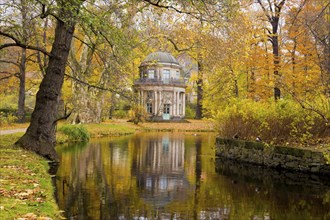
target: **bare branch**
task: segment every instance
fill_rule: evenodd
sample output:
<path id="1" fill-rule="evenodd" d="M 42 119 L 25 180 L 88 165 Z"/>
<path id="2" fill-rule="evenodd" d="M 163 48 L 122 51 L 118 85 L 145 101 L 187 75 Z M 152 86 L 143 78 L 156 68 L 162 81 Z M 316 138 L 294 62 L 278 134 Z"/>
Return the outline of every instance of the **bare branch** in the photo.
<path id="1" fill-rule="evenodd" d="M 276 5 L 275 3 L 275 18 L 278 18 L 280 15 L 280 13 L 282 9 L 284 4 L 285 4 L 285 0 L 282 0 L 279 5 Z"/>
<path id="2" fill-rule="evenodd" d="M 72 76 L 68 74 L 65 74 L 65 76 L 79 83 L 80 84 L 81 84 L 88 87 L 89 88 L 93 88 L 105 91 L 108 91 L 113 93 L 117 93 L 126 98 L 129 100 L 131 100 L 131 97 L 130 96 L 125 94 L 124 91 L 123 91 L 119 89 L 117 90 L 118 89 L 113 89 L 100 86 L 96 85 L 93 85 L 89 83 Z"/>
<path id="3" fill-rule="evenodd" d="M 72 114 L 73 110 L 71 112 L 64 116 L 57 119 L 52 123 L 56 124 L 58 121 L 62 120 L 65 120 Z"/>
<path id="4" fill-rule="evenodd" d="M 188 51 L 193 48 L 193 45 L 189 47 L 185 48 L 181 48 L 181 50 L 178 46 L 177 43 L 173 41 L 170 37 L 166 36 L 163 37 L 168 40 L 174 47 L 176 51 L 181 52 Z"/>
<path id="5" fill-rule="evenodd" d="M 11 78 L 12 77 L 18 77 L 19 75 L 19 73 L 16 73 L 12 74 L 14 73 L 4 72 L 0 72 L 0 74 L 6 74 L 7 76 L 2 77 L 1 76 L 0 81 Z"/>
<path id="6" fill-rule="evenodd" d="M 114 50 L 114 45 L 101 31 L 99 32 L 101 36 L 105 39 L 110 46 L 112 51 L 112 53 L 115 59 L 117 60 L 117 56 Z"/>
<path id="7" fill-rule="evenodd" d="M 167 9 L 172 9 L 177 12 L 179 13 L 190 14 L 192 13 L 190 12 L 182 12 L 184 11 L 177 9 L 179 8 L 176 8 L 171 5 L 162 5 L 160 4 L 160 0 L 157 0 L 157 2 L 153 2 L 152 0 L 142 0 L 156 7 Z"/>
<path id="8" fill-rule="evenodd" d="M 20 66 L 17 62 L 5 60 L 1 60 L 0 58 L 0 62 L 5 63 L 9 63 L 14 65 L 18 67 L 19 69 L 20 67 Z"/>
<path id="9" fill-rule="evenodd" d="M 27 45 L 23 43 L 15 37 L 7 33 L 3 32 L 0 29 L 0 35 L 7 37 L 13 40 L 16 43 L 8 43 L 0 45 L 0 50 L 8 47 L 12 47 L 15 46 L 27 49 L 39 51 L 46 55 L 51 56 L 52 56 L 51 53 L 50 53 L 43 49 L 35 46 L 29 45 Z"/>
<path id="10" fill-rule="evenodd" d="M 271 14 L 272 16 L 273 14 L 273 10 L 272 5 L 270 1 L 271 0 L 268 0 L 269 7 Z"/>
<path id="11" fill-rule="evenodd" d="M 293 92 L 292 92 L 287 89 L 284 88 L 286 87 L 283 87 L 284 89 L 285 90 L 292 96 L 294 100 L 298 102 L 299 105 L 304 109 L 314 112 L 323 118 L 323 119 L 325 123 L 325 124 L 329 126 L 329 118 L 327 118 L 327 116 L 321 111 L 317 109 L 316 109 L 311 105 L 307 103 L 295 96 Z"/>
<path id="12" fill-rule="evenodd" d="M 198 20 L 207 22 L 211 23 L 217 21 L 216 19 L 207 19 L 203 18 L 203 14 L 198 7 L 195 7 L 198 12 L 199 13 L 192 11 L 188 11 L 182 10 L 170 4 L 171 5 L 165 5 L 161 4 L 161 0 L 157 0 L 156 2 L 152 0 L 142 0 L 145 2 L 155 7 L 161 8 L 169 10 L 173 10 L 178 13 L 183 14 L 189 15 Z M 207 14 L 209 18 L 214 18 L 212 17 L 214 16 L 210 15 L 209 10 L 206 6 L 205 2 L 203 0 L 204 7 L 206 10 L 205 14 Z M 194 7 L 194 3 L 192 0 L 192 4 Z"/>
<path id="13" fill-rule="evenodd" d="M 270 23 L 272 20 L 272 18 L 268 13 L 265 7 L 261 1 L 262 0 L 257 0 L 257 1 L 261 7 L 264 13 L 268 19 Z"/>
<path id="14" fill-rule="evenodd" d="M 290 30 L 295 23 L 298 17 L 298 16 L 301 12 L 303 8 L 307 1 L 308 0 L 304 0 L 300 5 L 297 12 L 295 13 L 294 17 L 290 26 Z"/>

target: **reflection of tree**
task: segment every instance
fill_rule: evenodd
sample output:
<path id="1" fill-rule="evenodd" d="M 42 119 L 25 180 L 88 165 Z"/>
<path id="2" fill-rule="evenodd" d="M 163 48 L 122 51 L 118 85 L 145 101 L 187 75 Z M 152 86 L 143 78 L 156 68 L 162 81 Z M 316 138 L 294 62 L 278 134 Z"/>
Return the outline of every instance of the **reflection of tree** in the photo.
<path id="1" fill-rule="evenodd" d="M 159 219 L 247 219 L 255 218 L 296 219 L 295 217 L 314 219 L 327 219 L 326 215 L 329 205 L 329 181 L 323 181 L 326 185 L 319 185 L 320 181 L 315 178 L 300 174 L 291 178 L 291 174 L 277 175 L 272 174 L 268 171 L 259 173 L 260 167 L 255 167 L 248 169 L 247 165 L 226 163 L 222 161 L 217 163 L 217 169 L 210 155 L 215 155 L 211 147 L 214 139 L 201 135 L 157 134 L 149 133 L 130 137 L 116 138 L 95 144 L 91 143 L 87 146 L 68 147 L 60 151 L 61 157 L 61 163 L 57 175 L 57 192 L 60 208 L 66 211 L 66 218 L 71 219 L 136 219 L 140 218 Z"/>
<path id="2" fill-rule="evenodd" d="M 202 169 L 201 162 L 201 139 L 199 138 L 197 138 L 195 143 L 196 147 L 196 159 L 195 178 L 195 184 L 194 201 L 194 219 L 198 219 L 198 217 L 199 205 L 198 205 L 200 189 L 201 179 Z"/>
<path id="3" fill-rule="evenodd" d="M 81 150 L 76 150 L 74 156 L 70 154 L 62 154 L 61 162 L 61 166 L 65 166 L 65 168 L 60 170 L 57 175 L 62 177 L 58 179 L 57 188 L 59 198 L 59 207 L 68 207 L 65 210 L 67 215 L 79 218 L 83 218 L 90 215 L 89 210 L 91 201 L 98 201 L 100 196 L 99 191 L 90 189 L 94 188 L 99 189 L 104 187 L 104 183 L 102 175 L 104 174 L 101 164 L 101 148 L 96 144 L 91 144 L 88 148 Z M 100 203 L 94 203 L 97 207 Z M 100 208 L 96 209 L 100 211 Z M 93 176 L 93 178 L 89 177 Z"/>
<path id="4" fill-rule="evenodd" d="M 141 197 L 143 197 L 145 201 L 152 204 L 156 207 L 163 207 L 174 199 L 185 198 L 186 194 L 185 190 L 188 186 L 188 183 L 185 177 L 184 168 L 184 139 L 181 137 L 178 138 L 166 136 L 160 137 L 155 136 L 149 139 L 140 139 L 141 143 L 137 151 L 133 172 L 137 177 L 137 185 L 141 190 Z"/>

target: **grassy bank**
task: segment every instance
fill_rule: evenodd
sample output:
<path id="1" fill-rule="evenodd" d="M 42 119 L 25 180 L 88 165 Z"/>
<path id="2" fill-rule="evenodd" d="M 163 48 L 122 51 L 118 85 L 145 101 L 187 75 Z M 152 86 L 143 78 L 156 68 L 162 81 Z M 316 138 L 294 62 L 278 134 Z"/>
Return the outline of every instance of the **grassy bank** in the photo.
<path id="1" fill-rule="evenodd" d="M 16 219 L 20 218 L 33 219 L 59 219 L 60 217 L 59 211 L 53 195 L 54 190 L 51 181 L 51 177 L 48 173 L 48 164 L 46 160 L 31 152 L 20 149 L 13 146 L 14 143 L 23 133 L 17 133 L 13 134 L 0 136 L 0 215 L 0 219 Z"/>
<path id="2" fill-rule="evenodd" d="M 19 218 L 34 219 L 60 219 L 59 211 L 53 195 L 54 190 L 51 181 L 51 176 L 47 172 L 49 168 L 47 161 L 35 154 L 13 146 L 14 142 L 24 133 L 15 133 L 6 135 L 0 135 L 0 219 L 15 219 Z M 212 123 L 205 121 L 190 120 L 188 123 L 144 123 L 137 125 L 122 120 L 106 121 L 101 124 L 73 125 L 63 124 L 59 124 L 57 134 L 57 142 L 60 143 L 83 140 L 90 137 L 92 138 L 110 136 L 117 136 L 135 133 L 141 131 L 170 131 L 174 132 L 178 131 L 185 132 L 212 131 Z M 27 128 L 27 124 L 19 124 L 1 129 L 3 130 Z"/>
<path id="3" fill-rule="evenodd" d="M 57 133 L 57 143 L 63 143 L 73 141 L 77 141 L 86 140 L 86 136 L 83 131 L 78 135 L 77 131 L 86 129 L 90 138 L 94 138 L 112 136 L 119 136 L 123 135 L 132 134 L 136 132 L 151 131 L 162 132 L 160 131 L 173 132 L 208 132 L 213 131 L 213 125 L 210 121 L 198 120 L 191 120 L 184 122 L 156 123 L 152 122 L 147 122 L 136 125 L 125 120 L 110 120 L 112 121 L 107 121 L 100 124 L 91 124 L 77 125 L 61 124 L 58 126 Z"/>

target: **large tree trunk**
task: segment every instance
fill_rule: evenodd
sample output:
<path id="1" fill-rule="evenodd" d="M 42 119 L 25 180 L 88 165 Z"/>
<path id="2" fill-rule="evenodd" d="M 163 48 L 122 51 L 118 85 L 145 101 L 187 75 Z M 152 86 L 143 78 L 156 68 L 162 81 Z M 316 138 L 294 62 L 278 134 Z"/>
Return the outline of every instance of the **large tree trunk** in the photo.
<path id="1" fill-rule="evenodd" d="M 89 88 L 85 85 L 73 82 L 73 102 L 74 108 L 72 114 L 70 118 L 73 124 L 77 124 L 82 123 L 82 124 L 93 123 L 100 123 L 102 119 L 102 107 L 104 103 L 104 92 L 94 88 Z"/>
<path id="2" fill-rule="evenodd" d="M 23 148 L 36 152 L 44 157 L 54 161 L 58 161 L 58 157 L 54 148 L 56 136 L 55 137 L 58 102 L 64 78 L 64 74 L 74 30 L 74 24 L 70 22 L 66 23 L 58 19 L 55 32 L 55 36 L 49 61 L 45 76 L 42 81 L 37 95 L 35 108 L 32 114 L 30 126 L 28 128 L 26 133 L 15 143 Z M 64 10 L 62 14 L 66 14 Z"/>
<path id="3" fill-rule="evenodd" d="M 93 49 L 84 44 L 81 46 L 82 50 L 81 54 L 79 58 L 77 57 L 78 51 L 77 47 L 73 44 L 70 54 L 71 62 L 71 66 L 72 74 L 77 80 L 72 82 L 73 105 L 74 107 L 70 119 L 74 124 L 79 123 L 100 123 L 102 118 L 102 108 L 104 101 L 104 92 L 98 89 L 89 86 L 87 78 L 93 75 L 93 64 L 93 56 L 95 51 L 94 47 Z M 106 70 L 104 70 L 99 81 L 98 85 L 102 87 L 108 75 Z M 86 34 L 84 42 L 90 41 Z"/>

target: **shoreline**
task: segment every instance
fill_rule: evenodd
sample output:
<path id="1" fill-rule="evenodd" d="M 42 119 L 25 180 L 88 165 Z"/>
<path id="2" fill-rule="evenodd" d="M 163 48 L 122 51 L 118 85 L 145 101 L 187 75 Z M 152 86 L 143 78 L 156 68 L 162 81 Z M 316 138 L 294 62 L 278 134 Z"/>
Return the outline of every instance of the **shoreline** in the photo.
<path id="1" fill-rule="evenodd" d="M 23 135 L 26 128 L 19 124 L 17 127 L 13 126 L 0 130 L 0 219 L 41 219 L 45 220 L 54 219 L 62 219 L 61 213 L 55 200 L 54 193 L 54 187 L 52 183 L 52 176 L 49 172 L 50 166 L 49 161 L 39 156 L 32 152 L 14 146 L 14 143 Z M 135 125 L 124 120 L 115 120 L 97 124 L 88 124 L 84 125 L 90 134 L 90 138 L 95 138 L 126 135 L 144 131 L 165 131 L 169 129 L 174 132 L 180 130 L 180 132 L 214 132 L 211 122 L 200 120 L 190 120 L 190 123 L 143 123 Z M 61 144 L 69 142 L 69 137 L 61 132 L 57 132 L 57 143 Z"/>
<path id="2" fill-rule="evenodd" d="M 261 142 L 249 141 L 234 139 L 229 139 L 217 137 L 216 140 L 216 156 L 231 159 L 240 162 L 253 164 L 283 170 L 289 170 L 299 172 L 311 173 L 318 175 L 330 176 L 330 149 L 311 149 L 288 146 L 271 145 Z"/>
<path id="3" fill-rule="evenodd" d="M 32 152 L 18 148 L 13 145 L 18 138 L 23 135 L 22 129 L 27 129 L 20 127 L 8 127 L 11 132 L 10 134 L 2 134 L 4 130 L 0 130 L 0 167 L 0 219 L 32 218 L 31 216 L 37 219 L 61 219 L 61 212 L 59 209 L 54 197 L 54 187 L 51 182 L 52 176 L 48 172 L 50 167 L 48 161 Z M 205 120 L 189 120 L 189 123 L 169 123 L 147 122 L 136 125 L 125 120 L 112 120 L 97 124 L 85 124 L 83 125 L 87 130 L 91 138 L 99 138 L 104 137 L 119 136 L 141 132 L 182 132 L 186 133 L 209 132 L 215 132 L 214 126 L 212 122 Z M 70 142 L 70 137 L 59 131 L 57 133 L 57 143 L 61 144 Z M 60 123 L 59 127 L 67 124 Z M 11 183 L 22 183 L 16 185 Z"/>

